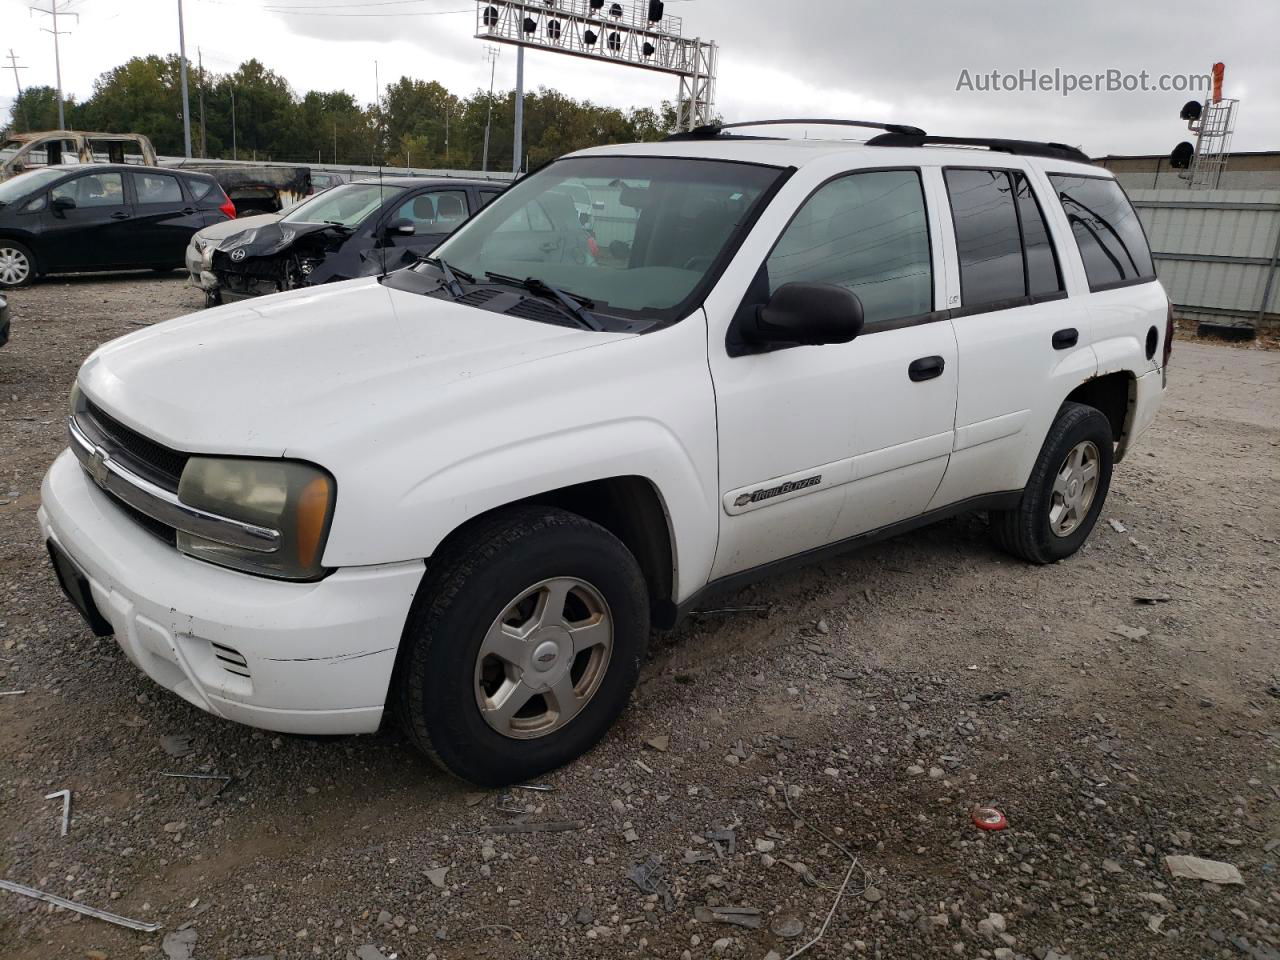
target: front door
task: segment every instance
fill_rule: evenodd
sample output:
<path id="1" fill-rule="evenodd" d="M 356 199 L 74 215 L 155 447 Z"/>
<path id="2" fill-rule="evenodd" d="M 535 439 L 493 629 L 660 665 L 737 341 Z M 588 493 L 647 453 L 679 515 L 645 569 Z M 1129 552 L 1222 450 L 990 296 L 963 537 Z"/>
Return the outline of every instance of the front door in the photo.
<path id="1" fill-rule="evenodd" d="M 112 171 L 80 174 L 62 182 L 51 189 L 49 203 L 42 214 L 44 269 L 55 271 L 110 268 L 132 264 L 134 242 L 131 233 L 132 208 L 126 198 L 122 173 Z"/>
<path id="2" fill-rule="evenodd" d="M 409 220 L 415 227 L 413 235 L 389 235 L 383 241 L 389 250 L 388 263 L 405 263 L 429 254 L 469 217 L 467 193 L 463 190 L 432 190 L 413 195 L 394 208 L 383 223 L 390 224 L 400 220 Z"/>
<path id="3" fill-rule="evenodd" d="M 712 344 L 711 363 L 717 401 L 721 473 L 721 532 L 712 578 L 719 578 L 921 514 L 944 475 L 953 439 L 957 381 L 955 338 L 945 313 L 935 312 L 935 251 L 920 171 L 912 168 L 847 173 L 825 183 L 812 194 L 780 236 L 747 297 L 763 302 L 786 282 L 833 283 L 854 291 L 862 301 L 866 322 L 863 333 L 850 343 L 799 347 L 734 356 L 724 344 Z"/>

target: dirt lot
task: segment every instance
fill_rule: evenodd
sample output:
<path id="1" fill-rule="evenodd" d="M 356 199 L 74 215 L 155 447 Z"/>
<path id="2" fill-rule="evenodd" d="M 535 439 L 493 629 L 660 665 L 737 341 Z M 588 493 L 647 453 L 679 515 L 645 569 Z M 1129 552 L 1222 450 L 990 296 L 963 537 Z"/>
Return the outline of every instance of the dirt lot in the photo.
<path id="1" fill-rule="evenodd" d="M 78 362 L 99 342 L 201 305 L 176 275 L 55 282 L 13 294 L 14 339 L 0 357 L 0 691 L 26 690 L 0 699 L 0 877 L 164 926 L 143 935 L 0 892 L 0 955 L 18 960 L 76 957 L 473 958 L 788 957 L 822 933 L 804 957 L 1280 958 L 1280 708 L 1277 583 L 1280 572 L 1280 353 L 1179 343 L 1168 403 L 1154 429 L 1117 473 L 1105 518 L 1084 552 L 1067 563 L 1039 570 L 1008 559 L 989 546 L 981 516 L 958 520 L 757 587 L 708 612 L 658 637 L 634 705 L 606 741 L 583 760 L 545 780 L 548 791 L 479 794 L 438 774 L 395 734 L 319 741 L 266 735 L 208 717 L 142 678 L 109 639 L 95 641 L 57 592 L 36 527 L 39 478 L 63 443 L 63 405 Z M 1192 854 L 1238 865 L 1245 886 L 1217 886 L 1169 876 L 1165 855 Z M 982 832 L 970 820 L 974 804 L 995 804 L 1008 816 L 1008 831 Z M 725 905 L 758 909 L 758 930 L 719 922 L 704 911 Z M 567 832 L 485 833 L 485 825 L 582 821 Z M 59 836 L 60 803 L 45 794 L 74 790 L 70 836 Z M 644 892 L 627 874 L 653 856 L 659 885 Z M 217 781 L 164 777 L 163 773 L 218 773 L 236 778 L 216 799 Z M 195 751 L 173 758 L 161 739 L 190 735 Z"/>

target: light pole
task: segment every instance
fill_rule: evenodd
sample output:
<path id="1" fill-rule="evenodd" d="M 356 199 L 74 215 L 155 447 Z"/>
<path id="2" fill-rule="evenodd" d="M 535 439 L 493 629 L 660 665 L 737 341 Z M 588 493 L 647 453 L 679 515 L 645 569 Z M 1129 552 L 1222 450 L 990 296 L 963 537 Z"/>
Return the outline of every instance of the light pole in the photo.
<path id="1" fill-rule="evenodd" d="M 521 167 L 521 157 L 523 149 L 523 138 L 524 106 L 523 102 L 524 90 L 524 46 L 517 46 L 517 77 L 514 110 L 514 127 L 513 174 L 519 175 Z"/>
<path id="2" fill-rule="evenodd" d="M 191 158 L 192 154 L 187 60 L 185 54 L 185 39 L 183 19 L 183 5 L 182 0 L 178 0 L 178 17 L 180 48 L 180 76 L 182 103 L 185 157 Z"/>
<path id="3" fill-rule="evenodd" d="M 236 113 L 234 91 L 234 87 L 230 87 L 231 107 L 231 125 L 233 153 L 233 160 L 237 159 L 236 134 Z"/>
<path id="4" fill-rule="evenodd" d="M 52 34 L 54 39 L 55 53 L 55 72 L 57 88 L 58 124 L 60 129 L 65 129 L 64 102 L 60 71 L 60 62 L 59 37 L 68 31 L 59 31 L 57 26 L 59 13 L 56 0 L 49 0 L 50 5 L 47 9 L 32 5 L 29 10 L 44 13 L 51 16 L 52 28 L 40 28 Z M 75 17 L 78 23 L 79 14 L 75 12 L 68 14 Z M 66 12 L 61 16 L 68 16 Z"/>

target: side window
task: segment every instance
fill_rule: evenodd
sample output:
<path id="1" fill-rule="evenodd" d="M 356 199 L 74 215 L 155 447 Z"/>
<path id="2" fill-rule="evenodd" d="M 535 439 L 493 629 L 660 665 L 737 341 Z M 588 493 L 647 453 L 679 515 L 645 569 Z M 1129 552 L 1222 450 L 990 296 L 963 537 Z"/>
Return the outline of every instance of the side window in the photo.
<path id="1" fill-rule="evenodd" d="M 53 200 L 70 199 L 77 208 L 124 205 L 123 182 L 120 173 L 103 173 L 80 176 L 60 184 L 51 191 Z"/>
<path id="2" fill-rule="evenodd" d="M 176 177 L 167 174 L 149 173 L 134 173 L 129 174 L 133 182 L 137 203 L 142 204 L 164 203 L 169 204 L 180 204 L 184 201 L 181 188 Z"/>
<path id="3" fill-rule="evenodd" d="M 414 223 L 420 233 L 437 233 L 450 231 L 467 218 L 467 210 L 465 193 L 461 191 L 440 191 L 421 194 L 406 201 L 391 215 L 391 220 L 408 219 Z"/>
<path id="4" fill-rule="evenodd" d="M 497 192 L 487 191 L 479 191 L 479 198 L 480 208 L 482 209 L 487 206 L 501 194 Z"/>
<path id="5" fill-rule="evenodd" d="M 215 185 L 213 181 L 198 179 L 189 179 L 187 182 L 189 189 L 194 199 L 198 201 L 203 199 L 208 195 Z"/>
<path id="6" fill-rule="evenodd" d="M 1118 183 L 1114 180 L 1097 177 L 1051 174 L 1050 178 L 1069 221 L 1082 258 L 1091 291 L 1119 283 L 1155 279 L 1155 271 L 1146 238 L 1135 211 Z"/>
<path id="7" fill-rule="evenodd" d="M 959 262 L 963 307 L 967 309 L 1025 296 L 1024 266 L 1017 212 L 1009 175 L 1005 170 L 947 169 L 945 175 L 954 224 Z"/>
<path id="8" fill-rule="evenodd" d="M 1015 172 L 1013 176 L 1016 190 L 1016 198 L 1022 234 L 1027 276 L 1027 295 L 1034 297 L 1061 292 L 1063 287 L 1055 249 L 1040 207 L 1028 178 L 1022 172 Z"/>
<path id="9" fill-rule="evenodd" d="M 806 201 L 779 240 L 766 264 L 770 295 L 787 282 L 830 283 L 846 287 L 861 299 L 868 328 L 876 323 L 931 313 L 933 286 L 926 207 L 919 173 L 915 169 L 854 173 L 824 185 Z"/>

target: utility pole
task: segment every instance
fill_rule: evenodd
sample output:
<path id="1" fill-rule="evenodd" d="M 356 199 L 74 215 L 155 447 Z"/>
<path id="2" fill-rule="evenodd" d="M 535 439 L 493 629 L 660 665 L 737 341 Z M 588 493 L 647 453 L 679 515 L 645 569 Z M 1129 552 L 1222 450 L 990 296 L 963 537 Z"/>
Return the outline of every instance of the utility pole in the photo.
<path id="1" fill-rule="evenodd" d="M 205 76 L 203 72 L 201 50 L 198 46 L 198 69 L 200 85 L 199 96 L 200 120 L 200 155 L 203 159 L 208 157 L 207 148 L 207 130 L 205 120 Z"/>
<path id="2" fill-rule="evenodd" d="M 13 71 L 17 93 L 17 99 L 16 104 L 21 106 L 22 96 L 23 94 L 18 71 L 27 67 L 18 65 L 16 56 L 10 47 L 8 57 L 10 64 L 9 68 Z M 30 129 L 30 124 L 23 116 L 24 124 Z"/>
<path id="3" fill-rule="evenodd" d="M 338 161 L 337 158 L 338 155 L 337 150 L 337 125 L 336 118 L 333 122 L 333 163 L 336 165 Z"/>
<path id="4" fill-rule="evenodd" d="M 41 30 L 52 34 L 54 39 L 55 55 L 55 70 L 57 90 L 58 116 L 59 129 L 66 129 L 64 110 L 64 103 L 60 71 L 60 61 L 59 36 L 69 33 L 69 31 L 58 31 L 58 19 L 59 13 L 57 5 L 58 0 L 49 0 L 49 8 L 44 8 L 32 5 L 29 10 L 43 13 L 50 16 L 52 24 L 51 28 L 42 27 Z M 78 13 L 65 13 L 61 16 L 74 16 L 78 24 L 79 17 Z"/>
<path id="5" fill-rule="evenodd" d="M 371 165 L 373 165 L 382 136 L 381 90 L 378 70 L 378 61 L 374 60 L 375 76 L 375 107 L 377 118 L 374 148 L 371 154 Z"/>
<path id="6" fill-rule="evenodd" d="M 230 86 L 231 108 L 231 126 L 233 154 L 233 160 L 237 160 L 236 133 L 236 113 L 234 91 L 234 87 Z"/>
<path id="7" fill-rule="evenodd" d="M 180 48 L 180 83 L 181 87 L 185 158 L 192 158 L 192 152 L 190 120 L 190 106 L 189 101 L 187 60 L 185 54 L 185 37 L 183 21 L 183 0 L 178 0 L 178 17 Z"/>
<path id="8" fill-rule="evenodd" d="M 518 176 L 520 172 L 523 148 L 523 137 L 524 57 L 525 47 L 517 46 L 517 77 L 514 110 L 514 137 L 513 160 L 513 173 Z"/>
<path id="9" fill-rule="evenodd" d="M 500 48 L 495 45 L 489 45 L 486 50 L 485 57 L 491 64 L 491 82 L 489 91 L 488 112 L 485 130 L 482 166 L 482 171 L 487 171 L 488 166 L 489 146 L 493 107 L 493 97 L 496 72 L 496 62 L 500 54 Z"/>

